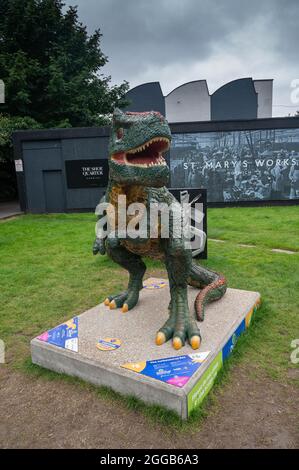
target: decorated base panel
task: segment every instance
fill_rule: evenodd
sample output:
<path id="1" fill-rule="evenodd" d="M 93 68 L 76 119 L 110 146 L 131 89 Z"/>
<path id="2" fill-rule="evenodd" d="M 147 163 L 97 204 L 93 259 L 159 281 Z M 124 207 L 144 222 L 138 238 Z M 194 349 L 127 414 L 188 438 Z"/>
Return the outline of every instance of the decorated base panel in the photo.
<path id="1" fill-rule="evenodd" d="M 120 309 L 110 309 L 102 303 L 78 316 L 41 334 L 31 342 L 32 362 L 55 371 L 79 377 L 94 384 L 107 386 L 122 394 L 133 395 L 147 403 L 158 404 L 176 411 L 184 420 L 201 403 L 211 389 L 217 375 L 225 360 L 233 350 L 240 335 L 249 327 L 253 315 L 260 302 L 260 293 L 229 288 L 223 298 L 207 307 L 205 321 L 199 324 L 202 337 L 200 349 L 195 351 L 187 344 L 181 349 L 177 351 L 172 348 L 171 341 L 158 347 L 155 343 L 156 332 L 167 318 L 169 298 L 168 280 L 164 279 L 150 278 L 145 281 L 138 305 L 132 310 L 124 314 Z M 198 290 L 190 287 L 188 291 L 189 306 L 192 306 Z"/>

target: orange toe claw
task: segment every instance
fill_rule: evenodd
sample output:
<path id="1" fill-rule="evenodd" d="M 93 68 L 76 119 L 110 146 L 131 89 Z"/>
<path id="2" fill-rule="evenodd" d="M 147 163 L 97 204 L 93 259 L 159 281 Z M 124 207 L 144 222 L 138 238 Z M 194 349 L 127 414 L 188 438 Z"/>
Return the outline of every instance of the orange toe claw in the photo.
<path id="1" fill-rule="evenodd" d="M 112 300 L 109 304 L 110 309 L 115 309 L 116 308 L 116 304 L 114 300 Z"/>
<path id="2" fill-rule="evenodd" d="M 179 337 L 175 337 L 173 340 L 173 345 L 174 349 L 179 350 L 182 346 L 183 345 L 181 339 Z"/>
<path id="3" fill-rule="evenodd" d="M 163 344 L 164 342 L 165 344 L 166 339 L 165 334 L 162 332 L 158 332 L 156 338 L 156 345 L 158 345 L 158 346 Z"/>
<path id="4" fill-rule="evenodd" d="M 122 307 L 122 312 L 124 313 L 128 312 L 129 309 L 127 304 L 125 302 Z"/>
<path id="5" fill-rule="evenodd" d="M 190 341 L 191 347 L 194 349 L 198 349 L 200 347 L 201 341 L 199 336 L 196 335 L 192 337 Z"/>
<path id="6" fill-rule="evenodd" d="M 109 298 L 106 298 L 104 302 L 105 305 L 108 306 L 109 306 L 110 302 Z"/>

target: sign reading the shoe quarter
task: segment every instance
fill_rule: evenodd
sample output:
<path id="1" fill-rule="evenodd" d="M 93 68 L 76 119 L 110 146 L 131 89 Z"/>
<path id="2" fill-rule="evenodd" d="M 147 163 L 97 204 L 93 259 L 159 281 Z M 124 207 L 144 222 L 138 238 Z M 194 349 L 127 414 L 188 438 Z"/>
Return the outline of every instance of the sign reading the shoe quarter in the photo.
<path id="1" fill-rule="evenodd" d="M 104 187 L 108 186 L 107 185 L 108 179 L 108 159 L 92 159 L 88 160 L 84 159 L 85 160 L 66 160 L 65 162 L 67 185 L 69 189 L 76 188 Z"/>

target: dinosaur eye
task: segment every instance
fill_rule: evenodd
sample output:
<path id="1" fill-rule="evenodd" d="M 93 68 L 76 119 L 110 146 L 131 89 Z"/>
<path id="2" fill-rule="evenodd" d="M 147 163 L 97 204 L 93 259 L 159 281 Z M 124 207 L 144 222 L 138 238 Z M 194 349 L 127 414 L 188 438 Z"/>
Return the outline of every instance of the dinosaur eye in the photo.
<path id="1" fill-rule="evenodd" d="M 124 134 L 124 132 L 123 128 L 118 128 L 116 133 L 117 135 L 117 139 L 122 139 L 122 138 Z"/>

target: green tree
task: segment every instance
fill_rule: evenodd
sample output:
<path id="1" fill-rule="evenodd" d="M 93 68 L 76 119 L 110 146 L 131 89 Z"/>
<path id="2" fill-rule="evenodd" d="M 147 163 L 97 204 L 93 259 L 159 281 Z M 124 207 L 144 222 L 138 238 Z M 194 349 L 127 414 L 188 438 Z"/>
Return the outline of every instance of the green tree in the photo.
<path id="1" fill-rule="evenodd" d="M 99 29 L 89 36 L 85 27 L 78 19 L 77 7 L 70 7 L 64 11 L 64 3 L 59 0 L 0 0 L 0 78 L 4 81 L 6 99 L 0 110 L 3 114 L 21 117 L 31 117 L 43 127 L 100 125 L 105 121 L 103 116 L 111 113 L 114 107 L 125 105 L 124 97 L 129 84 L 125 82 L 118 86 L 111 86 L 111 77 L 102 75 L 99 70 L 109 61 L 100 49 L 101 34 Z"/>
<path id="2" fill-rule="evenodd" d="M 37 129 L 41 126 L 33 119 L 29 117 L 11 117 L 0 114 L 0 162 L 1 162 L 7 159 L 8 155 L 12 157 L 12 146 L 11 135 L 13 131 L 20 130 Z"/>
<path id="3" fill-rule="evenodd" d="M 33 129 L 41 128 L 40 126 L 34 119 L 27 117 L 11 117 L 0 114 L 0 202 L 17 198 L 17 187 L 16 176 L 14 166 L 11 133 L 16 130 Z"/>

